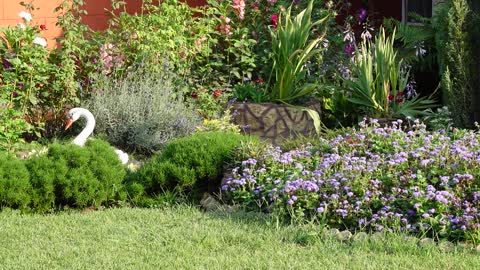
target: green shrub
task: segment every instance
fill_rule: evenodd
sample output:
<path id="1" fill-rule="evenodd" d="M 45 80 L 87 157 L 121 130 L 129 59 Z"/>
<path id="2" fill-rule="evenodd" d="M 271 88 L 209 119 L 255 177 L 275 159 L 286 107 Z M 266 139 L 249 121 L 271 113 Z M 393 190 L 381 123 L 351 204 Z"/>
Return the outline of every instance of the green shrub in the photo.
<path id="1" fill-rule="evenodd" d="M 440 3 L 433 21 L 436 28 L 436 43 L 439 53 L 439 62 L 444 103 L 452 110 L 452 116 L 455 127 L 472 127 L 473 121 L 473 115 L 472 98 L 476 74 L 474 74 L 472 44 L 469 42 L 471 37 L 468 28 L 468 22 L 472 21 L 472 13 L 466 0 L 454 0 Z"/>
<path id="2" fill-rule="evenodd" d="M 96 130 L 107 135 L 109 142 L 121 148 L 144 153 L 151 153 L 172 139 L 187 135 L 194 131 L 199 121 L 194 111 L 187 107 L 176 93 L 176 87 L 172 83 L 173 77 L 166 72 L 154 74 L 141 74 L 141 72 L 130 73 L 126 79 L 120 81 L 106 77 L 104 82 L 99 85 L 99 90 L 85 104 L 96 117 L 97 124 Z"/>
<path id="3" fill-rule="evenodd" d="M 128 186 L 129 191 L 134 192 L 134 196 L 144 193 L 151 196 L 163 193 L 169 190 L 182 191 L 189 191 L 194 190 L 205 191 L 217 188 L 225 166 L 231 158 L 233 150 L 243 141 L 252 139 L 245 136 L 232 133 L 210 132 L 197 133 L 189 137 L 178 139 L 168 144 L 162 152 L 150 160 L 136 173 L 130 177 Z M 138 183 L 143 184 L 144 190 L 139 188 Z"/>
<path id="4" fill-rule="evenodd" d="M 27 166 L 31 173 L 31 182 L 34 190 L 33 195 L 32 206 L 39 211 L 44 211 L 50 209 L 53 205 L 62 206 L 68 206 L 81 208 L 93 205 L 97 205 L 119 199 L 125 199 L 122 195 L 122 182 L 125 176 L 125 170 L 112 147 L 105 142 L 98 140 L 89 140 L 84 148 L 71 144 L 66 145 L 58 144 L 51 144 L 47 156 L 37 156 L 27 161 Z"/>
<path id="5" fill-rule="evenodd" d="M 222 116 L 217 119 L 204 119 L 203 123 L 199 126 L 197 127 L 197 131 L 202 132 L 208 132 L 212 131 L 219 132 L 240 133 L 240 127 L 237 125 L 233 123 L 231 113 L 228 109 L 223 114 L 223 116 Z"/>
<path id="6" fill-rule="evenodd" d="M 23 163 L 20 160 L 9 154 L 2 152 L 0 154 L 0 208 L 6 207 L 19 208 L 27 208 L 30 201 L 30 193 L 31 187 L 29 181 L 29 174 Z"/>
<path id="7" fill-rule="evenodd" d="M 32 200 L 31 205 L 37 212 L 44 212 L 54 208 L 55 202 L 55 179 L 57 175 L 65 175 L 67 167 L 65 164 L 65 160 L 55 162 L 50 158 L 46 156 L 39 156 L 26 160 L 26 166 L 30 174 L 30 182 L 32 186 L 32 194 L 31 192 Z"/>

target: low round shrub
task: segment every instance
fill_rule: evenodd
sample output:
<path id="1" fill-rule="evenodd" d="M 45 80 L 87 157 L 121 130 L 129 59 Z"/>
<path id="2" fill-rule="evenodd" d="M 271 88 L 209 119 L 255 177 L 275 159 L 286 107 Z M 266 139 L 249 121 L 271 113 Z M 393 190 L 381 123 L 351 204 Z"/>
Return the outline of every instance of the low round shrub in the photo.
<path id="1" fill-rule="evenodd" d="M 169 190 L 184 191 L 190 191 L 194 189 L 200 191 L 211 191 L 217 188 L 225 166 L 231 158 L 233 150 L 243 141 L 253 139 L 243 135 L 231 133 L 213 132 L 201 132 L 188 137 L 177 139 L 168 144 L 161 153 L 155 156 L 144 165 L 141 169 L 131 176 L 128 181 L 130 186 L 135 183 L 139 183 L 145 188 L 139 192 L 138 187 L 127 188 L 136 194 L 143 191 L 147 195 L 151 196 L 159 194 Z"/>
<path id="2" fill-rule="evenodd" d="M 232 171 L 232 175 L 223 187 L 230 199 L 249 208 L 272 212 L 287 220 L 312 221 L 343 229 L 354 231 L 362 230 L 373 231 L 397 231 L 451 239 L 479 241 L 478 230 L 480 226 L 480 172 L 478 168 L 480 160 L 480 134 L 472 131 L 460 130 L 450 134 L 438 132 L 428 132 L 423 124 L 416 123 L 406 130 L 399 128 L 400 120 L 392 126 L 381 128 L 373 122 L 372 126 L 363 125 L 360 129 L 336 136 L 330 139 L 320 139 L 317 145 L 304 146 L 287 152 L 271 147 L 263 157 L 246 159 Z"/>
<path id="3" fill-rule="evenodd" d="M 8 207 L 24 209 L 28 207 L 31 197 L 30 198 L 31 187 L 29 181 L 29 174 L 25 166 L 22 161 L 11 155 L 4 152 L 0 152 L 0 208 Z"/>
<path id="4" fill-rule="evenodd" d="M 125 198 L 122 186 L 122 182 L 125 176 L 125 170 L 114 150 L 108 143 L 98 140 L 89 140 L 84 148 L 71 144 L 52 144 L 49 148 L 47 155 L 34 157 L 26 162 L 31 174 L 30 180 L 33 187 L 33 195 L 32 206 L 39 211 L 44 211 L 50 209 L 54 206 L 68 206 L 81 208 L 94 205 L 100 205 L 103 203 Z"/>
<path id="5" fill-rule="evenodd" d="M 31 194 L 32 198 L 31 207 L 39 212 L 45 212 L 55 207 L 55 180 L 57 175 L 65 175 L 67 172 L 67 167 L 65 160 L 54 161 L 47 156 L 41 155 L 43 156 L 34 157 L 26 160 L 25 164 L 30 174 L 30 182 L 32 186 L 32 192 Z"/>

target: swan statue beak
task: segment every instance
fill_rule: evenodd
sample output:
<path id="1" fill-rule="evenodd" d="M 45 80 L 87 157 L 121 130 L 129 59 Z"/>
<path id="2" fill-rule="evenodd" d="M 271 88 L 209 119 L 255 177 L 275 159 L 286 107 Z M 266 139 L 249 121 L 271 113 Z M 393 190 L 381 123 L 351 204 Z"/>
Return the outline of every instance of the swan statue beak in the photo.
<path id="1" fill-rule="evenodd" d="M 73 124 L 73 120 L 71 119 L 67 119 L 65 129 L 66 130 Z"/>

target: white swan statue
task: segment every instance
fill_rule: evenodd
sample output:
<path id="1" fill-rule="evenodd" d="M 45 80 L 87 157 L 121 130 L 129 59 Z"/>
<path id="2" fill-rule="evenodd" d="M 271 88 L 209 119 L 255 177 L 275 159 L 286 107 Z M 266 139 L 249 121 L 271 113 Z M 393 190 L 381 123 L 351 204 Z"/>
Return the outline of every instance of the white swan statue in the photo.
<path id="1" fill-rule="evenodd" d="M 89 136 L 93 133 L 95 126 L 95 119 L 92 113 L 86 109 L 82 108 L 72 108 L 67 114 L 67 120 L 65 130 L 67 129 L 76 121 L 81 117 L 86 118 L 86 125 L 79 135 L 74 139 L 72 143 L 80 146 L 84 146 Z M 127 164 L 129 159 L 128 154 L 119 149 L 115 149 L 115 154 L 116 152 L 123 165 Z"/>

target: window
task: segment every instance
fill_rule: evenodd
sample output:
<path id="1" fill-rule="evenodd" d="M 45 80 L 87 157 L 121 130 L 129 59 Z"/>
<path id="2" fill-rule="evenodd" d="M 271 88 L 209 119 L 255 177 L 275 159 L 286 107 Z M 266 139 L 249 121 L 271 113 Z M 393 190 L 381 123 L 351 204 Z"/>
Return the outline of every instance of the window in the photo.
<path id="1" fill-rule="evenodd" d="M 418 22 L 411 16 L 408 15 L 411 13 L 415 13 L 421 16 L 429 18 L 432 17 L 433 11 L 433 7 L 436 1 L 437 0 L 402 0 L 402 20 L 404 23 L 413 24 L 418 24 Z"/>

